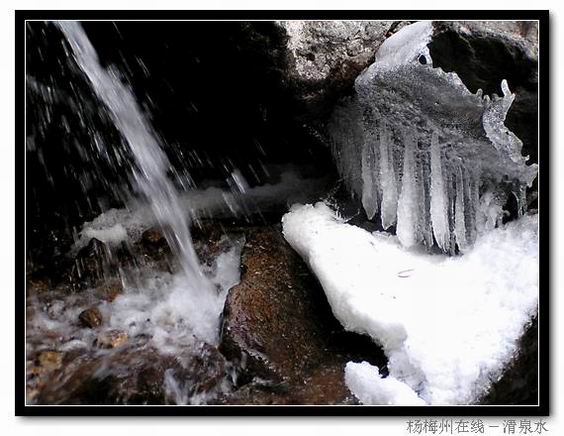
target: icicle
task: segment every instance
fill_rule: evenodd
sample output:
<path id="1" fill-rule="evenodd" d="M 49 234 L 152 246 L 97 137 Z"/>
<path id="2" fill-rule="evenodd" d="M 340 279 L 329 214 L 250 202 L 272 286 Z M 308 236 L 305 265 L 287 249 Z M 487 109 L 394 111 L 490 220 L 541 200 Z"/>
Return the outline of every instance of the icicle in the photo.
<path id="1" fill-rule="evenodd" d="M 470 245 L 474 243 L 477 237 L 477 217 L 479 206 L 479 178 L 475 173 L 470 173 L 467 184 L 468 194 L 468 203 L 467 226 L 467 240 Z"/>
<path id="2" fill-rule="evenodd" d="M 422 240 L 427 247 L 432 247 L 434 243 L 433 238 L 433 234 L 430 213 L 430 175 L 429 158 L 428 153 L 419 153 L 417 161 L 417 185 L 419 189 L 420 215 L 420 226 L 419 230 L 422 236 Z"/>
<path id="3" fill-rule="evenodd" d="M 372 134 L 368 134 L 362 148 L 362 203 L 368 218 L 371 219 L 375 216 L 378 210 L 378 193 L 379 187 L 377 174 L 378 168 L 377 156 L 375 152 L 375 142 Z"/>
<path id="4" fill-rule="evenodd" d="M 385 41 L 379 49 L 372 65 L 356 78 L 353 95 L 349 97 L 335 110 L 330 128 L 333 137 L 341 141 L 333 152 L 339 170 L 354 195 L 360 198 L 369 218 L 380 216 L 384 230 L 395 224 L 400 243 L 410 246 L 419 241 L 428 247 L 437 246 L 445 253 L 453 254 L 457 245 L 462 252 L 473 244 L 478 234 L 496 223 L 502 215 L 501 198 L 479 197 L 490 189 L 497 196 L 501 185 L 508 180 L 516 180 L 514 194 L 517 199 L 519 214 L 526 212 L 524 186 L 531 186 L 537 174 L 537 165 L 526 165 L 528 158 L 521 155 L 522 143 L 504 124 L 508 112 L 515 98 L 505 80 L 501 83 L 502 97 L 485 95 L 482 89 L 473 94 L 455 73 L 432 67 L 427 38 L 432 38 L 432 28 L 424 24 L 414 24 L 405 28 Z M 433 132 L 431 144 L 416 137 L 400 145 L 396 133 L 406 126 L 417 126 L 417 132 Z M 379 143 L 373 148 L 367 147 L 364 136 L 374 135 L 374 128 L 379 129 Z M 414 143 L 417 150 L 414 157 L 409 149 Z"/>
<path id="5" fill-rule="evenodd" d="M 522 184 L 519 184 L 516 189 L 515 188 L 512 192 L 517 202 L 517 208 L 518 216 L 520 217 L 524 215 L 526 211 L 527 207 L 526 196 L 526 186 Z"/>
<path id="6" fill-rule="evenodd" d="M 504 125 L 507 114 L 516 96 L 510 92 L 507 81 L 503 78 L 501 85 L 503 97 L 494 96 L 492 100 L 487 102 L 487 106 L 482 117 L 483 127 L 486 134 L 495 148 L 510 157 L 512 161 L 518 164 L 526 162 L 527 159 L 521 155 L 523 144 L 519 138 Z"/>
<path id="7" fill-rule="evenodd" d="M 397 185 L 393 161 L 393 156 L 391 144 L 390 134 L 386 126 L 382 126 L 380 130 L 380 176 L 382 192 L 381 215 L 383 229 L 387 229 L 396 223 L 397 213 L 397 204 L 398 200 Z"/>
<path id="8" fill-rule="evenodd" d="M 404 138 L 404 152 L 403 171 L 401 192 L 399 198 L 397 212 L 397 235 L 402 245 L 406 247 L 411 247 L 421 241 L 421 236 L 418 230 L 418 224 L 420 217 L 419 208 L 418 189 L 416 183 L 416 163 L 415 158 L 416 146 L 413 134 L 407 133 Z"/>
<path id="9" fill-rule="evenodd" d="M 435 239 L 438 245 L 443 251 L 448 252 L 450 245 L 450 236 L 448 220 L 448 203 L 445 190 L 444 181 L 441 165 L 441 152 L 438 140 L 438 134 L 435 130 L 432 134 L 430 153 L 431 159 L 431 201 L 430 205 L 432 226 Z"/>
<path id="10" fill-rule="evenodd" d="M 464 191 L 464 185 L 462 168 L 460 165 L 457 169 L 456 180 L 456 189 L 455 212 L 455 234 L 456 242 L 461 252 L 464 252 L 467 247 L 465 214 Z"/>

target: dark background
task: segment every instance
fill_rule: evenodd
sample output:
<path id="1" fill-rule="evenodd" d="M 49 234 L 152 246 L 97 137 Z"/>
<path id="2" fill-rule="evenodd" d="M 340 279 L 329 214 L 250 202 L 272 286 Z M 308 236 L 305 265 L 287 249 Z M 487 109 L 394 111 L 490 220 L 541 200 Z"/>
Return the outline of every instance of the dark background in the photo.
<path id="1" fill-rule="evenodd" d="M 134 22 L 86 21 L 83 25 L 105 68 L 113 68 L 132 89 L 167 153 L 177 176 L 195 186 L 207 179 L 224 180 L 237 167 L 251 185 L 275 182 L 277 174 L 265 169 L 273 165 L 292 164 L 303 168 L 308 175 L 335 173 L 328 149 L 296 115 L 299 108 L 283 75 L 286 60 L 283 55 L 284 35 L 273 22 Z M 63 36 L 54 24 L 46 22 L 28 22 L 26 27 L 27 127 L 27 192 L 28 250 L 31 257 L 44 263 L 66 249 L 72 241 L 72 231 L 108 208 L 122 206 L 132 192 L 129 182 L 132 160 L 104 107 L 96 98 L 83 74 L 73 60 Z"/>

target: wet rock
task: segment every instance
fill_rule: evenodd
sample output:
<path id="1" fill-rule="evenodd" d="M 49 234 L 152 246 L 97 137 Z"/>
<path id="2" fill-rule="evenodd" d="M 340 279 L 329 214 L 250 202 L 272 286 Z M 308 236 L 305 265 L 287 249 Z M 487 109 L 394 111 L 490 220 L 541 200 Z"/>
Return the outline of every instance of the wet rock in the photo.
<path id="1" fill-rule="evenodd" d="M 48 291 L 53 287 L 49 279 L 44 277 L 37 277 L 29 273 L 26 280 L 26 291 L 28 295 L 33 295 L 40 294 L 44 293 Z"/>
<path id="2" fill-rule="evenodd" d="M 149 256 L 154 259 L 158 259 L 170 254 L 170 247 L 169 247 L 165 237 L 161 230 L 153 227 L 147 230 L 143 233 L 141 237 L 140 244 L 144 252 Z"/>
<path id="3" fill-rule="evenodd" d="M 100 297 L 102 299 L 109 302 L 113 302 L 117 297 L 123 293 L 124 289 L 121 280 L 110 280 L 106 283 L 105 283 L 98 287 L 98 294 Z"/>
<path id="4" fill-rule="evenodd" d="M 284 383 L 274 384 L 258 380 L 245 385 L 231 394 L 222 397 L 216 402 L 220 404 L 241 405 L 352 405 L 359 404 L 343 382 L 343 367 L 340 363 L 318 368 L 310 375 L 303 379 L 301 383 L 291 384 Z"/>
<path id="5" fill-rule="evenodd" d="M 37 357 L 37 364 L 43 369 L 50 371 L 56 370 L 62 367 L 62 363 L 63 357 L 62 353 L 55 351 L 45 351 L 40 353 Z"/>
<path id="6" fill-rule="evenodd" d="M 118 272 L 116 264 L 112 257 L 111 251 L 107 245 L 97 239 L 92 238 L 86 246 L 80 249 L 75 258 L 69 277 L 70 282 L 75 289 L 80 290 L 95 285 L 106 278 L 117 275 Z"/>
<path id="7" fill-rule="evenodd" d="M 231 289 L 225 305 L 220 350 L 231 361 L 235 362 L 238 368 L 238 385 L 240 389 L 220 400 L 225 403 L 241 404 L 246 401 L 270 404 L 310 404 L 320 400 L 322 404 L 347 403 L 349 394 L 344 382 L 344 366 L 348 360 L 367 359 L 385 368 L 386 361 L 381 350 L 369 338 L 345 332 L 333 315 L 320 286 L 301 259 L 287 244 L 282 237 L 277 227 L 252 228 L 246 235 L 246 243 L 242 256 L 242 266 L 243 274 L 241 283 Z"/>
<path id="8" fill-rule="evenodd" d="M 377 49 L 386 38 L 401 27 L 401 22 L 387 21 L 308 21 L 294 20 L 279 22 L 287 34 L 286 47 L 287 66 L 286 71 L 287 79 L 307 113 L 306 117 L 317 117 L 331 109 L 336 99 L 352 87 L 355 79 L 361 71 L 371 63 Z"/>
<path id="9" fill-rule="evenodd" d="M 66 361 L 64 371 L 59 371 L 45 384 L 36 389 L 34 404 L 93 404 L 97 405 L 148 404 L 160 405 L 186 403 L 190 398 L 205 399 L 207 394 L 213 397 L 215 390 L 220 390 L 226 375 L 225 359 L 214 348 L 204 344 L 193 352 L 181 352 L 175 355 L 164 355 L 141 339 L 137 338 L 131 344 L 103 355 L 86 353 L 76 355 Z"/>
<path id="10" fill-rule="evenodd" d="M 79 320 L 82 326 L 88 328 L 92 329 L 100 326 L 103 320 L 101 312 L 98 308 L 90 308 L 85 310 L 79 314 Z"/>
<path id="11" fill-rule="evenodd" d="M 111 349 L 119 347 L 127 341 L 129 336 L 126 332 L 119 330 L 113 329 L 102 332 L 96 339 L 96 346 L 100 348 L 107 349 Z"/>

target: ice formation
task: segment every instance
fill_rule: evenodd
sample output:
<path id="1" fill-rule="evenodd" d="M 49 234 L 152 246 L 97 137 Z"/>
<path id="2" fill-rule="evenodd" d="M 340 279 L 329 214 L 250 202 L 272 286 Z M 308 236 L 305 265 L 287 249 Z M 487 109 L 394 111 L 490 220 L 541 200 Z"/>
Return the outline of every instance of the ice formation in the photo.
<path id="1" fill-rule="evenodd" d="M 461 256 L 452 257 L 405 249 L 400 243 L 399 237 L 382 232 L 370 233 L 358 227 L 349 225 L 324 203 L 314 205 L 295 205 L 283 218 L 283 236 L 309 265 L 320 281 L 335 316 L 347 330 L 371 336 L 383 349 L 388 358 L 389 377 L 381 378 L 377 368 L 348 364 L 345 378 L 350 389 L 364 403 L 393 404 L 467 404 L 479 400 L 516 352 L 517 342 L 529 320 L 536 313 L 538 301 L 538 215 L 528 215 L 478 236 L 472 249 Z"/>
<path id="2" fill-rule="evenodd" d="M 469 91 L 457 75 L 433 67 L 427 44 L 432 40 L 433 23 L 423 21 L 405 27 L 384 42 L 376 54 L 374 63 L 355 80 L 355 93 L 335 110 L 329 126 L 333 153 L 339 170 L 348 188 L 361 200 L 368 218 L 378 217 L 384 230 L 395 225 L 400 242 L 407 247 L 422 243 L 428 247 L 436 245 L 444 252 L 452 254 L 457 248 L 461 251 L 472 245 L 478 233 L 484 229 L 481 224 L 499 220 L 505 192 L 512 190 L 520 205 L 519 212 L 523 212 L 525 188 L 531 185 L 537 173 L 537 165 L 526 165 L 527 158 L 521 155 L 522 142 L 503 125 L 506 115 L 515 97 L 504 80 L 501 85 L 503 96 L 482 96 L 481 90 L 474 94 Z M 484 195 L 489 196 L 489 208 L 485 207 Z"/>

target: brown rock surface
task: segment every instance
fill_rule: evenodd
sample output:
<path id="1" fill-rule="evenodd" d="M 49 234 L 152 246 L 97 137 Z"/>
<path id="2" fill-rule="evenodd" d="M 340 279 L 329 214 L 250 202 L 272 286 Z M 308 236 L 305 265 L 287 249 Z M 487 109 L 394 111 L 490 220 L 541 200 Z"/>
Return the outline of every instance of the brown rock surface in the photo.
<path id="1" fill-rule="evenodd" d="M 96 345 L 100 348 L 107 349 L 111 349 L 119 347 L 125 343 L 128 339 L 128 333 L 123 331 L 112 329 L 101 333 L 96 340 Z"/>
<path id="2" fill-rule="evenodd" d="M 55 351 L 45 351 L 38 354 L 37 361 L 39 366 L 47 371 L 52 371 L 61 368 L 62 364 L 62 353 Z"/>
<path id="3" fill-rule="evenodd" d="M 243 276 L 240 284 L 231 289 L 226 302 L 220 349 L 228 359 L 238 363 L 240 389 L 233 394 L 220 400 L 226 403 L 243 404 L 247 402 L 254 404 L 337 404 L 351 402 L 350 394 L 344 383 L 344 366 L 348 360 L 368 360 L 385 368 L 386 360 L 382 352 L 369 338 L 345 332 L 332 314 L 322 289 L 301 259 L 284 240 L 278 228 L 273 226 L 253 229 L 247 232 L 242 261 Z"/>
<path id="4" fill-rule="evenodd" d="M 100 310 L 94 307 L 95 308 L 90 308 L 85 310 L 79 314 L 79 320 L 82 326 L 89 328 L 94 328 L 99 327 L 102 323 L 103 319 Z"/>
<path id="5" fill-rule="evenodd" d="M 105 354 L 79 353 L 65 356 L 65 369 L 52 374 L 48 383 L 41 384 L 32 392 L 35 404 L 157 404 L 175 404 L 195 395 L 204 394 L 219 387 L 226 375 L 224 358 L 212 347 L 202 344 L 197 354 L 181 353 L 175 356 L 161 354 L 154 348 L 145 342 L 143 337 L 123 347 L 109 351 Z"/>

